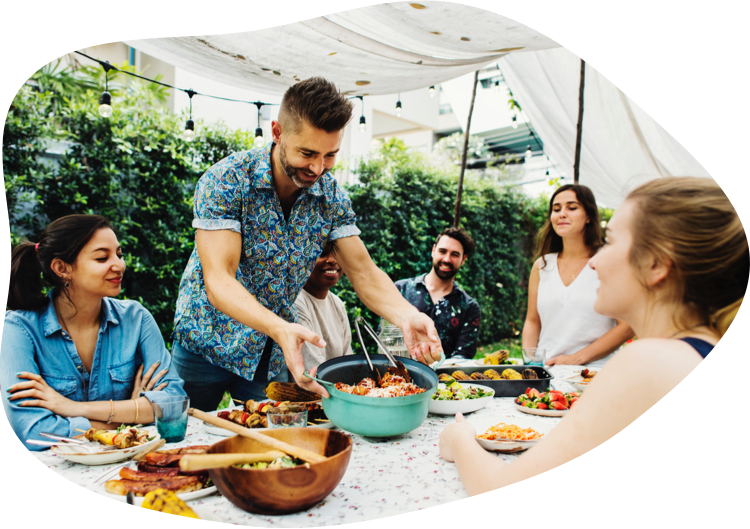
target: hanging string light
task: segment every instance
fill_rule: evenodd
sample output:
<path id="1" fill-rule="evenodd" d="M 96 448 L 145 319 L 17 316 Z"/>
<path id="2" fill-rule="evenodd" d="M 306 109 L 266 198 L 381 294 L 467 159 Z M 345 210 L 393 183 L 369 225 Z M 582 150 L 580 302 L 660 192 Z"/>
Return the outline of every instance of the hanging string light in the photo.
<path id="1" fill-rule="evenodd" d="M 429 94 L 431 98 L 435 96 L 436 90 L 434 85 L 433 85 L 429 87 Z"/>
<path id="2" fill-rule="evenodd" d="M 263 137 L 263 131 L 261 125 L 261 109 L 264 103 L 258 101 L 254 103 L 257 108 L 257 127 L 255 131 L 254 147 L 261 148 L 265 145 L 265 141 Z"/>
<path id="3" fill-rule="evenodd" d="M 189 97 L 190 105 L 189 114 L 189 118 L 186 122 L 185 126 L 185 130 L 183 132 L 183 138 L 187 141 L 191 141 L 195 138 L 194 123 L 192 119 L 192 97 L 197 93 L 190 89 L 186 91 L 186 92 Z"/>
<path id="4" fill-rule="evenodd" d="M 500 85 L 500 81 L 498 80 L 497 79 L 494 83 L 495 90 L 498 92 L 502 91 L 501 90 Z"/>
<path id="5" fill-rule="evenodd" d="M 366 132 L 367 127 L 366 124 L 366 119 L 364 113 L 364 99 L 363 101 L 364 96 L 355 96 L 357 97 L 361 100 L 362 104 L 362 114 L 359 121 L 359 131 L 362 133 Z"/>
<path id="6" fill-rule="evenodd" d="M 113 109 L 111 105 L 111 95 L 108 91 L 108 74 L 109 70 L 114 68 L 107 62 L 100 62 L 105 72 L 105 91 L 101 95 L 99 103 L 98 111 L 100 115 L 105 118 L 109 118 L 113 114 Z"/>
<path id="7" fill-rule="evenodd" d="M 529 162 L 533 155 L 533 153 L 530 145 L 527 145 L 527 148 L 524 155 L 525 159 L 525 163 L 529 163 Z"/>
<path id="8" fill-rule="evenodd" d="M 398 95 L 398 100 L 396 104 L 396 113 L 397 117 L 400 117 L 402 113 L 402 104 L 400 98 L 400 92 Z"/>
<path id="9" fill-rule="evenodd" d="M 519 124 L 518 123 L 517 115 L 514 114 L 512 118 L 512 127 L 513 129 L 517 129 Z"/>

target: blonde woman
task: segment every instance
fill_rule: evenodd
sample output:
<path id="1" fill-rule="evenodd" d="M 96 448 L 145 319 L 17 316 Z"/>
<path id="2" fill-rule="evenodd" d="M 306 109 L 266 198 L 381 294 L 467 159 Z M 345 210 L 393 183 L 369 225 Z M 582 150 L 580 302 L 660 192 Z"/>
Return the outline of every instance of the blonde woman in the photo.
<path id="1" fill-rule="evenodd" d="M 589 262 L 601 281 L 594 308 L 597 312 L 628 322 L 640 338 L 629 344 L 604 367 L 563 420 L 546 438 L 510 465 L 483 450 L 476 441 L 477 432 L 460 416 L 440 434 L 440 453 L 443 458 L 456 463 L 461 479 L 470 495 L 502 487 L 546 471 L 577 457 L 607 440 L 640 416 L 669 392 L 701 362 L 725 332 L 736 314 L 747 288 L 750 263 L 747 238 L 736 212 L 718 185 L 713 180 L 694 178 L 662 178 L 641 186 L 631 193 L 607 226 L 605 247 Z M 617 405 L 626 400 L 629 406 Z"/>

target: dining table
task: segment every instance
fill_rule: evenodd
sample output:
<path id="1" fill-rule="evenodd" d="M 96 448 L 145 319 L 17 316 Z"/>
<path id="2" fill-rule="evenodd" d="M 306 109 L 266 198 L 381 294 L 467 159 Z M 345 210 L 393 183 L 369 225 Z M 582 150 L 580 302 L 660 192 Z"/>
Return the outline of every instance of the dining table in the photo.
<path id="1" fill-rule="evenodd" d="M 211 514 L 211 519 L 239 525 L 286 527 L 315 527 L 360 522 L 407 513 L 455 501 L 468 497 L 454 464 L 443 460 L 439 455 L 439 435 L 445 426 L 455 421 L 455 417 L 429 414 L 421 425 L 410 433 L 388 438 L 373 438 L 352 434 L 353 449 L 347 470 L 336 488 L 318 504 L 302 512 L 283 515 L 261 515 L 247 512 L 235 506 L 226 498 L 217 493 L 189 501 L 189 505 Z M 125 497 L 116 497 L 105 492 L 103 479 L 95 483 L 104 474 L 113 470 L 116 465 L 87 466 L 67 461 L 49 450 L 34 454 L 48 468 L 80 486 L 111 498 L 115 501 L 125 501 Z M 190 416 L 184 441 L 166 444 L 163 448 L 175 448 L 192 445 L 210 445 L 224 438 L 207 432 L 202 421 Z M 532 417 L 516 409 L 513 398 L 494 398 L 486 407 L 468 415 L 468 417 Z M 545 368 L 555 377 L 550 381 L 551 388 L 565 392 L 576 391 L 564 379 L 578 374 L 583 366 L 558 365 Z M 510 462 L 524 453 L 494 453 L 498 457 Z M 533 417 L 557 425 L 561 417 Z M 472 359 L 455 363 L 472 363 Z"/>

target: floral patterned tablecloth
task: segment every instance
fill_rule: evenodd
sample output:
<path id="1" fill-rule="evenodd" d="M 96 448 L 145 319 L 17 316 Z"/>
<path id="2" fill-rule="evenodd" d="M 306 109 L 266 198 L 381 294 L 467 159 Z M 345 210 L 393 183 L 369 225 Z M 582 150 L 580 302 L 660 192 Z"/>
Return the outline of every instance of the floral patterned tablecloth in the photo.
<path id="1" fill-rule="evenodd" d="M 190 505 L 209 511 L 227 523 L 258 526 L 294 527 L 309 526 L 314 527 L 359 522 L 411 512 L 467 497 L 454 465 L 439 458 L 438 435 L 446 425 L 454 421 L 453 417 L 430 414 L 420 427 L 402 436 L 384 439 L 367 438 L 352 434 L 354 443 L 352 456 L 345 475 L 333 492 L 320 503 L 305 512 L 280 516 L 266 516 L 246 513 L 218 494 L 190 501 Z M 103 481 L 97 484 L 92 483 L 115 465 L 97 466 L 85 466 L 69 462 L 48 451 L 36 453 L 41 462 L 61 475 L 83 487 L 104 494 Z M 174 447 L 214 443 L 224 438 L 206 433 L 201 422 L 190 417 L 185 440 L 166 447 Z M 511 398 L 497 398 L 488 406 L 470 416 L 475 417 L 493 416 L 504 417 L 525 415 L 516 409 Z M 546 368 L 555 376 L 551 384 L 554 389 L 569 391 L 575 390 L 563 380 L 580 372 L 581 366 L 554 366 Z M 510 461 L 519 456 L 514 454 L 497 454 L 500 458 Z M 538 417 L 556 424 L 561 419 Z"/>

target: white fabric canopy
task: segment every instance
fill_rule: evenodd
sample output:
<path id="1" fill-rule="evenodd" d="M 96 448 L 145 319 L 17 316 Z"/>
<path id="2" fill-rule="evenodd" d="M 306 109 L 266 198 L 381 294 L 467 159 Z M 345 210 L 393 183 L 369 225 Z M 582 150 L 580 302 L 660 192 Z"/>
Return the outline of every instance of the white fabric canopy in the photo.
<path id="1" fill-rule="evenodd" d="M 333 80 L 342 92 L 351 95 L 372 95 L 395 94 L 434 85 L 473 71 L 515 50 L 539 50 L 558 46 L 554 41 L 529 28 L 494 13 L 468 6 L 446 2 L 400 3 L 372 6 L 260 31 L 215 35 L 126 41 L 128 45 L 179 68 L 241 88 L 279 95 L 298 80 L 318 75 Z"/>
<path id="2" fill-rule="evenodd" d="M 587 64 L 585 75 L 583 130 L 579 183 L 592 188 L 599 205 L 616 208 L 631 189 L 644 182 L 658 177 L 671 176 L 688 176 L 709 177 L 707 171 L 668 133 L 615 86 Z M 580 76 L 580 59 L 562 47 L 542 51 L 509 55 L 499 61 L 503 74 L 515 97 L 544 143 L 544 150 L 558 162 L 572 180 L 578 113 L 578 99 Z"/>
<path id="3" fill-rule="evenodd" d="M 397 3 L 371 6 L 265 30 L 218 35 L 127 41 L 131 46 L 161 60 L 198 75 L 257 92 L 278 96 L 296 81 L 318 75 L 334 81 L 342 92 L 351 95 L 380 95 L 411 91 L 448 81 L 499 61 L 506 81 L 543 142 L 547 154 L 561 165 L 560 169 L 572 178 L 576 132 L 580 70 L 580 59 L 541 34 L 510 19 L 478 8 L 446 2 Z M 580 182 L 593 188 L 599 204 L 616 208 L 631 188 L 643 181 L 662 176 L 679 175 L 709 176 L 699 163 L 662 128 L 606 79 L 587 65 Z M 457 104 L 453 107 L 461 124 L 466 122 L 467 105 Z M 470 100 L 470 88 L 464 99 Z"/>

